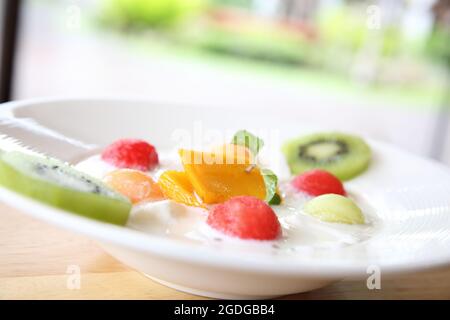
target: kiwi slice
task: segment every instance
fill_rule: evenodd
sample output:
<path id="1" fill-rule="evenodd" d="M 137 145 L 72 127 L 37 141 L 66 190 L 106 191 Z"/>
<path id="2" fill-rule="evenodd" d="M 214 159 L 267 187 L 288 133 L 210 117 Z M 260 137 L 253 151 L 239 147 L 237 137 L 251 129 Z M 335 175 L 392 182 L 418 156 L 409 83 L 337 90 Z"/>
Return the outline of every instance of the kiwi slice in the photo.
<path id="1" fill-rule="evenodd" d="M 304 207 L 305 212 L 323 221 L 330 222 L 350 224 L 364 224 L 364 217 L 359 207 L 350 199 L 341 195 L 331 194 L 326 194 L 314 198 L 306 203 Z"/>
<path id="2" fill-rule="evenodd" d="M 333 174 L 342 180 L 348 180 L 358 175 L 367 169 L 371 156 L 371 152 L 370 148 L 361 138 L 347 134 L 332 132 L 324 133 L 313 134 L 291 140 L 284 144 L 282 150 L 287 160 L 291 173 L 296 174 L 302 173 L 308 170 L 316 168 L 326 170 Z"/>
<path id="3" fill-rule="evenodd" d="M 131 208 L 131 204 L 128 199 L 112 190 L 101 182 L 78 171 L 71 166 L 55 159 L 47 158 L 14 151 L 0 153 L 0 185 L 19 193 L 48 204 L 90 218 L 123 226 L 127 221 Z"/>

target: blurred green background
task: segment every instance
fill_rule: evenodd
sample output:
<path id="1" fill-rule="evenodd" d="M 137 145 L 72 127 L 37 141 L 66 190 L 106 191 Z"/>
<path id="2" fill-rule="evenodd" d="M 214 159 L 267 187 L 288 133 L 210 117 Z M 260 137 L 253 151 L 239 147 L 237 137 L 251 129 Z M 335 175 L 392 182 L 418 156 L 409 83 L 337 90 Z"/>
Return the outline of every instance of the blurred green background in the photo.
<path id="1" fill-rule="evenodd" d="M 298 123 L 361 134 L 391 143 L 418 154 L 430 156 L 450 164 L 450 75 L 450 0 L 141 0 L 24 0 L 15 76 L 14 97 L 18 99 L 48 96 L 130 97 L 183 105 L 200 105 L 210 107 L 225 107 L 254 108 L 256 120 L 259 110 L 281 106 L 294 109 L 301 115 Z"/>
<path id="2" fill-rule="evenodd" d="M 196 56 L 205 62 L 216 63 L 218 58 L 227 59 L 227 66 L 264 71 L 296 81 L 316 82 L 332 90 L 356 90 L 365 97 L 399 99 L 411 105 L 419 105 L 432 101 L 438 102 L 446 85 L 450 54 L 448 18 L 441 18 L 449 9 L 448 1 L 386 1 L 374 6 L 372 1 L 209 0 L 105 0 L 97 10 L 97 23 L 106 29 L 138 36 L 150 46 L 159 46 L 168 53 Z"/>

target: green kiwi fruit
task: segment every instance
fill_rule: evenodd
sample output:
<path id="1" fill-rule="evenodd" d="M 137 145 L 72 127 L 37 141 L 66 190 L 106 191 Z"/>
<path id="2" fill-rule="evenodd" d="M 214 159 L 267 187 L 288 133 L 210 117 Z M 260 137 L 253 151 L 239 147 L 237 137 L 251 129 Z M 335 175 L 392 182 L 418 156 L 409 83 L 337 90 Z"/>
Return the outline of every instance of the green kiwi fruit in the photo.
<path id="1" fill-rule="evenodd" d="M 282 150 L 287 160 L 288 165 L 292 174 L 299 174 L 311 169 L 323 169 L 333 174 L 341 180 L 348 180 L 358 175 L 367 169 L 371 158 L 371 152 L 370 148 L 361 138 L 352 135 L 334 132 L 324 133 L 313 134 L 294 139 L 289 141 L 283 145 Z"/>
<path id="2" fill-rule="evenodd" d="M 128 199 L 112 190 L 101 182 L 78 171 L 71 166 L 55 159 L 38 156 L 13 151 L 0 153 L 0 185 L 19 193 L 50 205 L 90 218 L 123 226 L 127 221 L 131 208 L 131 204 Z"/>
<path id="3" fill-rule="evenodd" d="M 314 216 L 323 221 L 350 224 L 364 224 L 364 217 L 359 207 L 350 199 L 341 195 L 331 194 L 325 194 L 314 198 L 306 203 L 303 210 L 308 214 Z"/>

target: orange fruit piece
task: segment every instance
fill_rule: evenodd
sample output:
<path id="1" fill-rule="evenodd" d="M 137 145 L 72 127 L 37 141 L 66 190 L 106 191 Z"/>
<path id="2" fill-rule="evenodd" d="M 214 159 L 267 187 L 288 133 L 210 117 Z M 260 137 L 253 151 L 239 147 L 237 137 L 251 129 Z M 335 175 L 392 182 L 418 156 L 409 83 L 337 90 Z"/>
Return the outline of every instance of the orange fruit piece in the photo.
<path id="1" fill-rule="evenodd" d="M 235 196 L 247 195 L 256 197 L 264 201 L 266 193 L 264 180 L 259 168 L 250 162 L 250 159 L 241 164 L 235 159 L 234 163 L 227 163 L 227 159 L 225 153 L 212 153 L 181 149 L 179 153 L 187 176 L 197 194 L 206 204 L 210 204 L 223 202 Z"/>
<path id="2" fill-rule="evenodd" d="M 191 206 L 203 207 L 203 205 L 195 195 L 193 187 L 191 183 L 184 172 L 170 170 L 162 173 L 158 180 L 158 184 L 162 191 L 165 196 L 171 200 Z"/>
<path id="3" fill-rule="evenodd" d="M 128 169 L 119 169 L 106 174 L 102 181 L 114 190 L 129 198 L 132 203 L 137 203 L 143 201 L 152 201 L 164 199 L 164 196 L 157 183 L 155 183 L 153 179 L 141 171 Z"/>
<path id="4" fill-rule="evenodd" d="M 229 144 L 224 144 L 220 146 L 213 147 L 211 152 L 215 154 L 220 157 L 221 155 L 226 157 L 226 163 L 231 164 L 235 163 L 236 164 L 254 163 L 254 158 L 250 150 L 245 146 L 228 143 Z"/>

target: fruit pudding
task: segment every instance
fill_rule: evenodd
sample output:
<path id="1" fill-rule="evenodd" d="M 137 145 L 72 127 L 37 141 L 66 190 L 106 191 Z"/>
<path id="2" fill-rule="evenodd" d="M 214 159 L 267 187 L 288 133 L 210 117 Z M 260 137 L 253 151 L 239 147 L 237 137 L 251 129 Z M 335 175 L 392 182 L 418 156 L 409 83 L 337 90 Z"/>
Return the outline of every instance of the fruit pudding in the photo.
<path id="1" fill-rule="evenodd" d="M 238 250 L 287 252 L 352 245 L 370 237 L 376 224 L 370 208 L 356 192 L 347 189 L 343 182 L 362 174 L 369 165 L 371 157 L 370 147 L 359 137 L 341 133 L 319 133 L 290 140 L 285 143 L 281 150 L 285 160 L 285 168 L 275 172 L 265 166 L 260 151 L 264 145 L 264 141 L 244 129 L 234 135 L 230 142 L 202 150 L 182 149 L 162 152 L 146 141 L 135 139 L 122 139 L 109 145 L 98 154 L 90 157 L 73 166 L 52 158 L 14 151 L 0 153 L 0 185 L 52 206 L 99 221 L 120 225 L 151 234 L 199 244 Z"/>
<path id="2" fill-rule="evenodd" d="M 271 250 L 287 252 L 296 252 L 313 248 L 325 248 L 356 244 L 371 236 L 375 223 L 370 207 L 356 194 L 346 190 L 342 181 L 355 177 L 367 168 L 370 158 L 370 149 L 360 138 L 339 133 L 318 134 L 289 141 L 283 147 L 286 163 L 284 172 L 273 172 L 268 168 L 261 167 L 258 153 L 263 145 L 262 140 L 244 130 L 237 133 L 229 143 L 202 150 L 181 149 L 164 152 L 158 151 L 149 143 L 141 140 L 125 139 L 115 142 L 101 152 L 78 163 L 75 168 L 102 181 L 105 185 L 129 199 L 133 205 L 126 226 L 144 232 L 180 240 L 233 248 L 247 248 L 253 252 Z"/>

